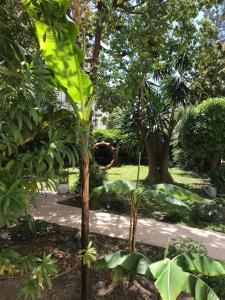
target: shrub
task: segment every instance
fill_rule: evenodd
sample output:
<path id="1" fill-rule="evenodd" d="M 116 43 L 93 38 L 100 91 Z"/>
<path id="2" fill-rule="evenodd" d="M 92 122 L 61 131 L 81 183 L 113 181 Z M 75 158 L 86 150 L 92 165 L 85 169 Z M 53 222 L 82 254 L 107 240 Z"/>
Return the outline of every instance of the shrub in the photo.
<path id="1" fill-rule="evenodd" d="M 180 142 L 181 146 L 184 151 L 187 158 L 192 160 L 191 165 L 197 166 L 200 171 L 209 171 L 215 168 L 225 154 L 225 142 L 224 144 L 225 136 L 225 98 L 212 98 L 207 100 L 202 103 L 191 112 L 187 117 L 182 126 L 180 134 Z"/>
<path id="2" fill-rule="evenodd" d="M 98 209 L 103 209 L 107 211 L 112 211 L 120 214 L 121 213 L 127 213 L 129 210 L 129 205 L 130 207 L 129 201 L 126 197 L 120 194 L 116 193 L 106 193 L 108 194 L 103 194 L 95 199 L 92 199 L 92 203 L 95 208 Z"/>
<path id="3" fill-rule="evenodd" d="M 94 130 L 93 131 L 93 139 L 94 143 L 100 142 L 103 141 L 107 142 L 115 146 L 118 142 L 119 134 L 120 136 L 121 132 L 119 129 L 96 129 Z"/>
<path id="4" fill-rule="evenodd" d="M 43 236 L 48 233 L 52 230 L 52 225 L 44 221 L 40 220 L 34 220 L 34 218 L 33 217 L 29 215 L 25 215 L 19 219 L 19 222 L 16 226 L 12 228 L 11 232 L 11 236 L 13 239 L 24 240 L 31 240 L 35 238 Z"/>
<path id="5" fill-rule="evenodd" d="M 214 201 L 205 201 L 201 203 L 194 203 L 191 208 L 190 217 L 190 221 L 194 223 L 195 224 L 197 224 L 201 222 L 213 223 L 214 222 L 218 224 L 224 222 L 225 214 L 224 208 L 222 204 L 218 204 Z"/>
<path id="6" fill-rule="evenodd" d="M 107 179 L 107 175 L 105 170 L 101 170 L 97 165 L 95 161 L 92 160 L 90 163 L 90 167 L 89 172 L 90 172 L 89 183 L 89 187 L 90 191 L 94 188 L 102 185 L 104 181 L 108 180 Z M 79 178 L 77 182 L 75 183 L 74 192 L 80 194 L 81 190 L 81 178 L 79 175 Z"/>
<path id="7" fill-rule="evenodd" d="M 207 255 L 207 250 L 203 243 L 201 241 L 197 241 L 190 238 L 180 237 L 179 236 L 177 237 L 171 238 L 168 243 L 165 252 L 165 257 L 172 259 L 178 255 L 183 253 L 188 252 L 196 253 L 202 255 Z"/>
<path id="8" fill-rule="evenodd" d="M 225 165 L 223 164 L 217 167 L 213 170 L 211 171 L 209 175 L 210 175 L 211 183 L 215 185 L 217 187 L 217 191 L 220 193 L 225 193 Z"/>
<path id="9" fill-rule="evenodd" d="M 58 183 L 63 184 L 68 184 L 69 178 L 69 172 L 65 170 L 63 170 L 63 171 L 59 173 L 58 178 Z"/>

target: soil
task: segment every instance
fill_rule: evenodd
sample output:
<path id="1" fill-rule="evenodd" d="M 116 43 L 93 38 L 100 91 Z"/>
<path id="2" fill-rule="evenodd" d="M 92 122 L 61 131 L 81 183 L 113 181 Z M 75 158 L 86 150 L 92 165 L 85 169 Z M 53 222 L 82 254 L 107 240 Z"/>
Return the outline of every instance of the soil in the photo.
<path id="1" fill-rule="evenodd" d="M 22 236 L 18 239 L 15 234 L 15 228 L 10 230 L 4 230 L 0 232 L 0 252 L 3 248 L 12 247 L 21 254 L 26 255 L 34 253 L 41 256 L 43 252 L 52 253 L 53 258 L 57 261 L 58 273 L 52 280 L 52 289 L 45 288 L 45 289 L 40 299 L 45 300 L 80 300 L 80 262 L 76 256 L 77 252 L 80 248 L 80 231 L 56 225 L 50 225 L 50 230 L 41 237 L 31 238 L 22 241 Z M 92 267 L 91 272 L 91 299 L 124 300 L 124 299 L 135 300 L 149 299 L 154 300 L 158 299 L 153 283 L 149 280 L 142 277 L 136 277 L 133 288 L 127 289 L 128 284 L 126 280 L 120 282 L 115 284 L 110 284 L 109 280 L 110 276 L 110 272 L 104 269 L 100 270 L 96 270 Z M 125 250 L 127 247 L 127 241 L 94 234 L 89 236 L 98 252 L 98 257 L 102 257 L 109 253 L 114 251 Z M 0 280 L 0 300 L 15 300 L 19 299 L 19 293 L 21 288 L 19 278 L 15 277 L 2 277 Z M 163 258 L 164 249 L 137 243 L 137 249 L 150 258 L 152 262 L 156 261 Z"/>

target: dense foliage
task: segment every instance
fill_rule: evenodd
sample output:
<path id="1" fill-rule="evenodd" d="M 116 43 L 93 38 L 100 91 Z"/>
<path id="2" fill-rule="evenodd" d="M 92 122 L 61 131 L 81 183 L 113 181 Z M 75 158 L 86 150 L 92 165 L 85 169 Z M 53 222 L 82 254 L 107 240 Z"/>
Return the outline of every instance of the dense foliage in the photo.
<path id="1" fill-rule="evenodd" d="M 218 166 L 210 172 L 210 175 L 211 183 L 215 185 L 217 189 L 217 192 L 220 193 L 224 194 L 225 192 L 225 165 L 223 164 L 219 166 Z"/>
<path id="2" fill-rule="evenodd" d="M 111 280 L 114 282 L 118 281 L 133 274 L 144 276 L 154 281 L 155 286 L 163 300 L 176 300 L 181 293 L 183 292 L 198 300 L 220 300 L 214 291 L 196 274 L 201 274 L 209 276 L 220 276 L 225 274 L 225 270 L 223 262 L 217 261 L 205 256 L 194 253 L 186 252 L 175 257 L 176 258 L 170 259 L 166 258 L 160 261 L 153 263 L 145 256 L 138 252 L 116 252 L 109 255 L 97 262 L 97 268 L 107 268 L 112 270 Z"/>
<path id="3" fill-rule="evenodd" d="M 186 156 L 188 163 L 191 167 L 196 167 L 200 170 L 205 171 L 209 171 L 216 167 L 220 162 L 221 158 L 223 158 L 225 154 L 225 145 L 224 141 L 225 137 L 225 98 L 213 98 L 205 101 L 194 109 L 185 120 L 181 130 L 180 136 L 181 146 Z"/>
<path id="4" fill-rule="evenodd" d="M 54 125 L 70 115 L 68 111 L 59 108 L 59 103 L 55 90 L 48 86 L 50 71 L 45 67 L 38 51 L 34 32 L 34 28 L 20 2 L 7 0 L 0 8 L 1 19 L 0 34 L 1 41 L 0 46 L 0 157 L 0 230 L 7 225 L 15 224 L 20 216 L 25 215 L 30 203 L 34 198 L 39 189 L 51 185 L 56 171 L 63 168 L 65 160 L 69 161 L 70 165 L 75 165 L 77 150 L 76 141 L 73 136 L 62 131 L 59 125 L 56 129 Z M 46 281 L 50 287 L 50 277 L 56 273 L 56 265 L 49 255 L 44 254 L 42 259 L 34 256 L 23 257 L 14 251 L 6 248 L 0 255 L 0 274 L 20 274 L 23 278 L 23 295 L 35 298 L 39 295 Z"/>
<path id="5" fill-rule="evenodd" d="M 142 151 L 142 163 L 147 163 L 147 159 L 145 150 L 142 143 L 141 142 L 138 138 L 136 134 L 131 132 L 127 133 L 119 129 L 97 129 L 93 131 L 93 139 L 94 143 L 97 142 L 105 141 L 113 145 L 116 149 L 116 160 L 117 164 L 131 164 L 129 163 L 136 164 L 138 161 L 138 153 Z"/>

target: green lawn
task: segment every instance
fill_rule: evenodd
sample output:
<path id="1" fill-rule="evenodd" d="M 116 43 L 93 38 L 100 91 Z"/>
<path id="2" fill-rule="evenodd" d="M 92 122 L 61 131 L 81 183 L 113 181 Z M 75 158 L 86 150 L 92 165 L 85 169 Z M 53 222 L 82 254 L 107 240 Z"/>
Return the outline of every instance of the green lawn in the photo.
<path id="1" fill-rule="evenodd" d="M 188 187 L 193 188 L 206 185 L 207 184 L 208 180 L 207 176 L 198 173 L 193 171 L 189 171 L 183 170 L 179 168 L 170 168 L 170 171 L 173 178 L 176 183 L 182 184 Z M 108 180 L 112 180 L 121 179 L 133 182 L 137 181 L 136 180 L 138 167 L 135 165 L 125 165 L 118 167 L 114 167 L 108 170 L 107 172 L 108 176 Z M 71 186 L 75 183 L 78 177 L 79 171 L 78 169 L 69 169 L 70 173 L 69 181 Z M 148 167 L 146 166 L 141 166 L 140 173 L 140 180 L 144 180 L 147 175 L 148 171 Z"/>
<path id="2" fill-rule="evenodd" d="M 173 178 L 176 184 L 177 183 L 183 185 L 189 189 L 198 191 L 202 189 L 208 182 L 208 178 L 204 175 L 191 171 L 187 171 L 177 168 L 171 168 L 170 171 Z M 134 182 L 136 181 L 137 173 L 137 166 L 131 165 L 123 165 L 125 166 L 118 167 L 114 167 L 108 170 L 108 179 L 110 180 L 121 179 L 129 181 Z M 148 171 L 148 167 L 146 166 L 141 166 L 140 175 L 140 179 L 143 180 L 146 178 Z"/>
<path id="3" fill-rule="evenodd" d="M 208 182 L 208 178 L 204 175 L 193 171 L 189 171 L 183 170 L 179 168 L 171 168 L 170 171 L 175 183 L 182 185 L 187 188 L 196 192 L 202 194 L 203 190 L 205 186 Z M 120 179 L 129 181 L 135 183 L 137 175 L 137 165 L 124 165 L 119 167 L 114 167 L 108 170 L 107 173 L 108 180 L 113 180 Z M 69 179 L 69 184 L 72 189 L 79 177 L 79 169 L 69 169 L 70 174 Z M 141 166 L 140 173 L 140 180 L 144 180 L 147 176 L 148 168 L 147 166 Z"/>

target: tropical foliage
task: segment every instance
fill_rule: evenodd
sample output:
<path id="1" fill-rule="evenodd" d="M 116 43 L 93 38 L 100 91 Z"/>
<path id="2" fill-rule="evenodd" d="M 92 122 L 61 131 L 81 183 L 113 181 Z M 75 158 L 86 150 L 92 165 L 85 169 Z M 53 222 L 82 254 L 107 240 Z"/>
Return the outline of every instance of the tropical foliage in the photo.
<path id="1" fill-rule="evenodd" d="M 179 255 L 172 259 L 165 259 L 154 263 L 150 263 L 149 259 L 142 254 L 137 252 L 116 252 L 109 255 L 97 262 L 97 268 L 107 268 L 112 270 L 112 281 L 117 281 L 125 277 L 130 273 L 145 276 L 153 280 L 156 288 L 160 294 L 163 300 L 176 300 L 179 295 L 184 292 L 190 295 L 197 300 L 220 300 L 211 288 L 198 277 L 197 278 L 196 273 L 211 276 L 219 276 L 225 274 L 225 268 L 224 263 L 212 259 L 206 256 L 201 256 L 201 255 L 188 252 Z"/>
<path id="2" fill-rule="evenodd" d="M 34 37 L 34 30 L 20 2 L 7 0 L 1 6 L 0 10 L 1 18 L 0 35 L 1 39 L 0 48 L 0 78 L 1 82 L 0 91 L 1 100 L 0 105 L 0 189 L 0 229 L 16 223 L 19 217 L 23 216 L 39 190 L 51 186 L 55 175 L 55 170 L 63 168 L 65 160 L 69 161 L 70 165 L 76 165 L 78 148 L 73 135 L 63 133 L 60 127 L 54 128 L 57 123 L 71 115 L 64 109 L 59 109 L 56 92 L 45 83 L 50 73 L 44 66 L 39 53 L 36 49 L 37 44 Z M 35 256 L 29 257 L 24 257 L 9 249 L 5 249 L 0 255 L 1 265 L 1 275 L 12 273 L 20 274 L 23 278 L 23 295 L 35 298 L 39 295 L 46 281 L 50 286 L 50 277 L 56 273 L 56 264 L 47 253 L 41 258 Z"/>
<path id="3" fill-rule="evenodd" d="M 19 272 L 20 272 L 22 279 L 22 287 L 21 294 L 24 298 L 31 297 L 32 300 L 37 299 L 40 295 L 44 288 L 44 283 L 47 283 L 48 287 L 51 287 L 51 283 L 50 278 L 57 273 L 56 264 L 55 266 L 55 261 L 51 259 L 51 254 L 47 255 L 44 253 L 42 258 L 38 258 L 34 255 L 30 256 L 22 256 L 13 250 L 5 250 L 1 252 L 0 259 L 0 276 L 8 275 L 14 275 Z"/>
<path id="4" fill-rule="evenodd" d="M 40 48 L 42 51 L 42 56 L 51 72 L 49 80 L 53 85 L 64 92 L 70 103 L 79 122 L 81 133 L 79 140 L 81 147 L 80 153 L 82 185 L 82 249 L 88 248 L 89 222 L 89 152 L 88 154 L 90 118 L 93 102 L 91 95 L 93 91 L 93 87 L 89 78 L 81 67 L 84 65 L 84 53 L 80 48 L 76 47 L 75 42 L 78 36 L 79 28 L 67 14 L 70 1 L 56 0 L 24 0 L 23 2 L 29 14 L 34 22 L 39 43 Z M 88 268 L 88 264 L 82 264 L 82 284 L 81 295 L 82 299 L 88 299 L 89 289 Z"/>

